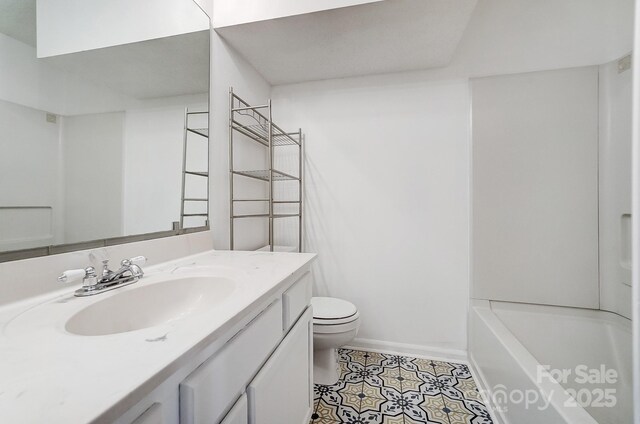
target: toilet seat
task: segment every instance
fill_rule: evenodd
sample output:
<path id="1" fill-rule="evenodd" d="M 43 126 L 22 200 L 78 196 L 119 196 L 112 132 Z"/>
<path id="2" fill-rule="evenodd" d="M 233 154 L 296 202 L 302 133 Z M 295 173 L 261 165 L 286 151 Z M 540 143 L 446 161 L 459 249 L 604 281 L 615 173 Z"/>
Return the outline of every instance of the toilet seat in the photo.
<path id="1" fill-rule="evenodd" d="M 314 328 L 317 326 L 323 327 L 330 326 L 340 326 L 358 321 L 359 313 L 356 306 L 346 300 L 328 297 L 314 297 L 310 300 L 313 307 L 313 320 Z"/>
<path id="2" fill-rule="evenodd" d="M 352 317 L 350 321 L 340 320 L 335 321 L 331 321 L 328 323 L 323 321 L 319 323 L 315 319 L 313 322 L 313 330 L 314 334 L 332 334 L 345 333 L 354 330 L 358 328 L 360 323 L 359 320 L 359 314 L 357 314 Z"/>

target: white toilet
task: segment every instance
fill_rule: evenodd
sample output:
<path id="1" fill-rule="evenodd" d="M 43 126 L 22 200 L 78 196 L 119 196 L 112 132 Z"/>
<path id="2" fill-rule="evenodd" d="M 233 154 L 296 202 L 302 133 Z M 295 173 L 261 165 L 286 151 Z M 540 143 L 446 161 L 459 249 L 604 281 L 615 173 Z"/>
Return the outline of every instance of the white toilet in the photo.
<path id="1" fill-rule="evenodd" d="M 347 344 L 355 338 L 360 324 L 359 313 L 355 305 L 345 300 L 328 297 L 312 297 L 311 302 L 313 309 L 313 331 L 314 353 L 314 383 L 329 385 L 336 383 L 339 377 L 338 359 L 336 349 Z"/>

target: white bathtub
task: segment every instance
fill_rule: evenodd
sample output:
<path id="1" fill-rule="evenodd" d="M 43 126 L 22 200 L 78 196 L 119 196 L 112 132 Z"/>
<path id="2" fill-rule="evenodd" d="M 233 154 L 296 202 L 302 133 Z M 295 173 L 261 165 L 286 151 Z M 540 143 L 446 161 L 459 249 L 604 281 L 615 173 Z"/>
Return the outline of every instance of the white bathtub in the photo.
<path id="1" fill-rule="evenodd" d="M 631 321 L 612 313 L 584 309 L 472 300 L 469 317 L 469 360 L 480 378 L 480 385 L 499 419 L 506 424 L 552 424 L 559 423 L 582 424 L 632 424 L 632 380 Z M 587 375 L 600 381 L 586 381 Z M 543 369 L 546 364 L 553 373 Z"/>

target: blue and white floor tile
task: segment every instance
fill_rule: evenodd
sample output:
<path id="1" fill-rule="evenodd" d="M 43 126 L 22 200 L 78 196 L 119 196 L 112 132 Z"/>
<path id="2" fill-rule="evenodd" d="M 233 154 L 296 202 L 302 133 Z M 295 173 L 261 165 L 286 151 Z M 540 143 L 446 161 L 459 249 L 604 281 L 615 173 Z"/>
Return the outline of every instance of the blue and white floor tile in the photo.
<path id="1" fill-rule="evenodd" d="M 340 349 L 338 353 L 341 373 L 340 380 L 334 385 L 314 385 L 314 409 L 311 424 L 493 424 L 467 366 L 462 364 L 345 349 Z"/>

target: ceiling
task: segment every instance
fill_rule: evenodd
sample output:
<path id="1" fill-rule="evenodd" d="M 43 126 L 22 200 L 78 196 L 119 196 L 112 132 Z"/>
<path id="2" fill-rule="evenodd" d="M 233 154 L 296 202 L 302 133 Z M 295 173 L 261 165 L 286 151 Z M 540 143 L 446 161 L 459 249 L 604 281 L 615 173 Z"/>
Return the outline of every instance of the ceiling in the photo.
<path id="1" fill-rule="evenodd" d="M 8 36 L 31 46 L 35 47 L 36 43 L 36 0 L 0 0 L 0 32 Z"/>
<path id="2" fill-rule="evenodd" d="M 469 21 L 478 0 L 386 0 L 384 1 L 215 29 L 225 40 L 237 50 L 273 85 L 363 75 L 424 69 L 446 66 L 450 61 Z"/>
<path id="3" fill-rule="evenodd" d="M 39 59 L 57 68 L 62 69 L 84 80 L 108 87 L 117 92 L 139 99 L 145 99 L 206 93 L 209 89 L 209 30 L 169 37 L 64 55 Z"/>

